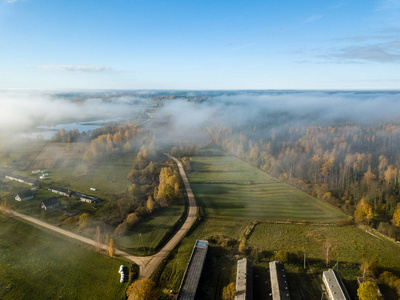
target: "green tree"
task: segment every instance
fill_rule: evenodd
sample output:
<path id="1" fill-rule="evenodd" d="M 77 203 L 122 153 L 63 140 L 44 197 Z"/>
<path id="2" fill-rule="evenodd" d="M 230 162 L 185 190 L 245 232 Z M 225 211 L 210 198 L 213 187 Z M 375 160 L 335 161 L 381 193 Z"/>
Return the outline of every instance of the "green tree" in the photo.
<path id="1" fill-rule="evenodd" d="M 131 184 L 128 188 L 128 190 L 129 196 L 133 198 L 134 199 L 138 199 L 136 198 L 140 197 L 141 191 L 139 186 L 135 184 Z"/>

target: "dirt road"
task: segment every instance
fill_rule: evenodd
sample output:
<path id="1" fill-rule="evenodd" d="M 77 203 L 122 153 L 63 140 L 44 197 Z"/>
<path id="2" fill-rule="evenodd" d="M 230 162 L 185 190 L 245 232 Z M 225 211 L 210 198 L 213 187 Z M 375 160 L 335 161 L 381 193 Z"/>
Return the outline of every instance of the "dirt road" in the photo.
<path id="1" fill-rule="evenodd" d="M 163 248 L 157 253 L 151 256 L 142 257 L 140 256 L 135 256 L 119 250 L 116 250 L 116 256 L 123 257 L 137 264 L 140 268 L 140 272 L 139 279 L 149 278 L 150 276 L 160 263 L 168 254 L 181 240 L 186 234 L 195 221 L 197 213 L 197 208 L 195 199 L 185 172 L 181 163 L 177 158 L 167 155 L 176 162 L 188 196 L 189 204 L 188 216 L 183 225 L 179 230 Z M 98 245 L 96 241 L 93 240 L 55 226 L 26 215 L 14 211 L 9 213 L 14 216 L 35 224 L 48 229 L 90 245 L 99 246 L 106 251 L 108 250 L 108 245 L 102 244 Z"/>
<path id="2" fill-rule="evenodd" d="M 168 156 L 173 159 L 178 166 L 179 172 L 181 176 L 188 196 L 189 202 L 189 207 L 187 219 L 183 225 L 179 230 L 163 248 L 159 252 L 152 256 L 150 256 L 150 260 L 146 266 L 140 274 L 139 279 L 149 278 L 150 276 L 162 260 L 167 257 L 168 253 L 177 245 L 186 234 L 190 228 L 194 223 L 196 219 L 197 213 L 197 208 L 195 198 L 190 186 L 185 172 L 181 162 L 177 159 L 169 155 Z"/>

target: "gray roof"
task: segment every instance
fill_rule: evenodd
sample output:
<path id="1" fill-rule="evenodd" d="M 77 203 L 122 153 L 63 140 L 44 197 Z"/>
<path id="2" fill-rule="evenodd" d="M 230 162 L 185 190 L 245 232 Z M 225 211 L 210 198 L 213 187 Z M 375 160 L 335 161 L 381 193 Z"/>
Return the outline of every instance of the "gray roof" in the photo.
<path id="1" fill-rule="evenodd" d="M 198 240 L 195 245 L 187 268 L 179 291 L 176 300 L 191 300 L 195 299 L 196 292 L 202 271 L 208 248 L 208 241 L 202 241 Z"/>
<path id="2" fill-rule="evenodd" d="M 236 293 L 235 300 L 251 300 L 252 298 L 252 262 L 246 258 L 243 258 L 237 262 L 237 266 L 236 287 Z"/>
<path id="3" fill-rule="evenodd" d="M 70 190 L 58 187 L 50 187 L 49 190 L 51 191 L 55 191 L 67 194 L 71 194 L 71 191 Z"/>
<path id="4" fill-rule="evenodd" d="M 273 300 L 290 300 L 290 293 L 285 271 L 284 269 L 284 265 L 278 262 L 279 261 L 274 261 L 269 263 L 270 273 L 271 284 L 272 292 L 272 296 Z"/>
<path id="5" fill-rule="evenodd" d="M 18 196 L 22 199 L 25 198 L 33 196 L 35 194 L 30 190 L 26 190 L 24 191 L 18 192 L 17 195 Z"/>
<path id="6" fill-rule="evenodd" d="M 55 204 L 58 204 L 59 202 L 57 198 L 56 197 L 53 197 L 45 199 L 42 201 L 43 205 L 47 206 L 51 206 Z"/>
<path id="7" fill-rule="evenodd" d="M 9 176 L 8 177 L 23 181 L 30 184 L 35 185 L 39 184 L 37 180 L 26 177 L 21 176 L 17 175 L 9 174 L 5 174 L 5 176 Z"/>
<path id="8" fill-rule="evenodd" d="M 329 269 L 329 270 L 323 272 L 323 280 L 327 289 L 327 291 L 330 297 L 330 299 L 339 300 L 345 300 L 350 299 L 348 293 L 341 280 L 333 269 Z"/>

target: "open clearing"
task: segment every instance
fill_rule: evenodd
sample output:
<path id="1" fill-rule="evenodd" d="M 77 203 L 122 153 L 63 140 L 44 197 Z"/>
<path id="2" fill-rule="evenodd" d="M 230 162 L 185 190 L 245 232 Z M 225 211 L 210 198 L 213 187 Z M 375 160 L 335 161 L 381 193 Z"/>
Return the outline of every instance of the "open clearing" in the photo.
<path id="1" fill-rule="evenodd" d="M 356 227 L 348 226 L 331 226 L 309 225 L 287 224 L 277 224 L 261 223 L 256 225 L 247 242 L 247 245 L 262 250 L 274 251 L 283 250 L 293 253 L 306 253 L 309 258 L 324 260 L 322 248 L 325 241 L 330 241 L 334 250 L 331 257 L 334 261 L 338 260 L 342 262 L 360 263 L 366 259 L 375 259 L 380 267 L 398 273 L 400 272 L 400 261 L 398 256 L 400 251 L 400 246 L 384 238 L 379 239 Z"/>
<path id="2" fill-rule="evenodd" d="M 98 254 L 88 247 L 80 243 L 71 240 L 58 237 L 25 223 L 0 215 L 0 299 L 7 299 L 124 299 L 126 284 L 119 284 L 120 276 L 117 272 L 122 261 Z"/>
<path id="3" fill-rule="evenodd" d="M 226 220 L 236 219 L 241 221 L 246 220 L 304 221 L 315 222 L 332 222 L 349 217 L 336 209 L 285 183 L 281 182 L 259 170 L 232 156 L 221 155 L 219 156 L 199 156 L 193 157 L 193 172 L 189 173 L 189 179 L 196 197 L 204 206 L 208 217 L 222 218 Z"/>

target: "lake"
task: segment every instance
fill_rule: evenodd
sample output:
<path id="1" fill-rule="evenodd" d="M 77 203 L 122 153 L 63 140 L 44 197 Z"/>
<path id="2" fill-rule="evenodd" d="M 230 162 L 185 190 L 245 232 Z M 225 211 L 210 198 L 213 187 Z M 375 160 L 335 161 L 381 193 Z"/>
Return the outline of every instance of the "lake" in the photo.
<path id="1" fill-rule="evenodd" d="M 24 136 L 35 139 L 41 135 L 44 139 L 49 140 L 56 134 L 57 130 L 65 129 L 65 131 L 76 129 L 80 131 L 79 132 L 92 130 L 104 127 L 104 124 L 111 122 L 114 122 L 118 120 L 118 118 L 114 119 L 110 119 L 90 121 L 74 122 L 73 123 L 59 124 L 48 126 L 41 125 L 36 127 L 39 130 L 25 135 Z"/>

